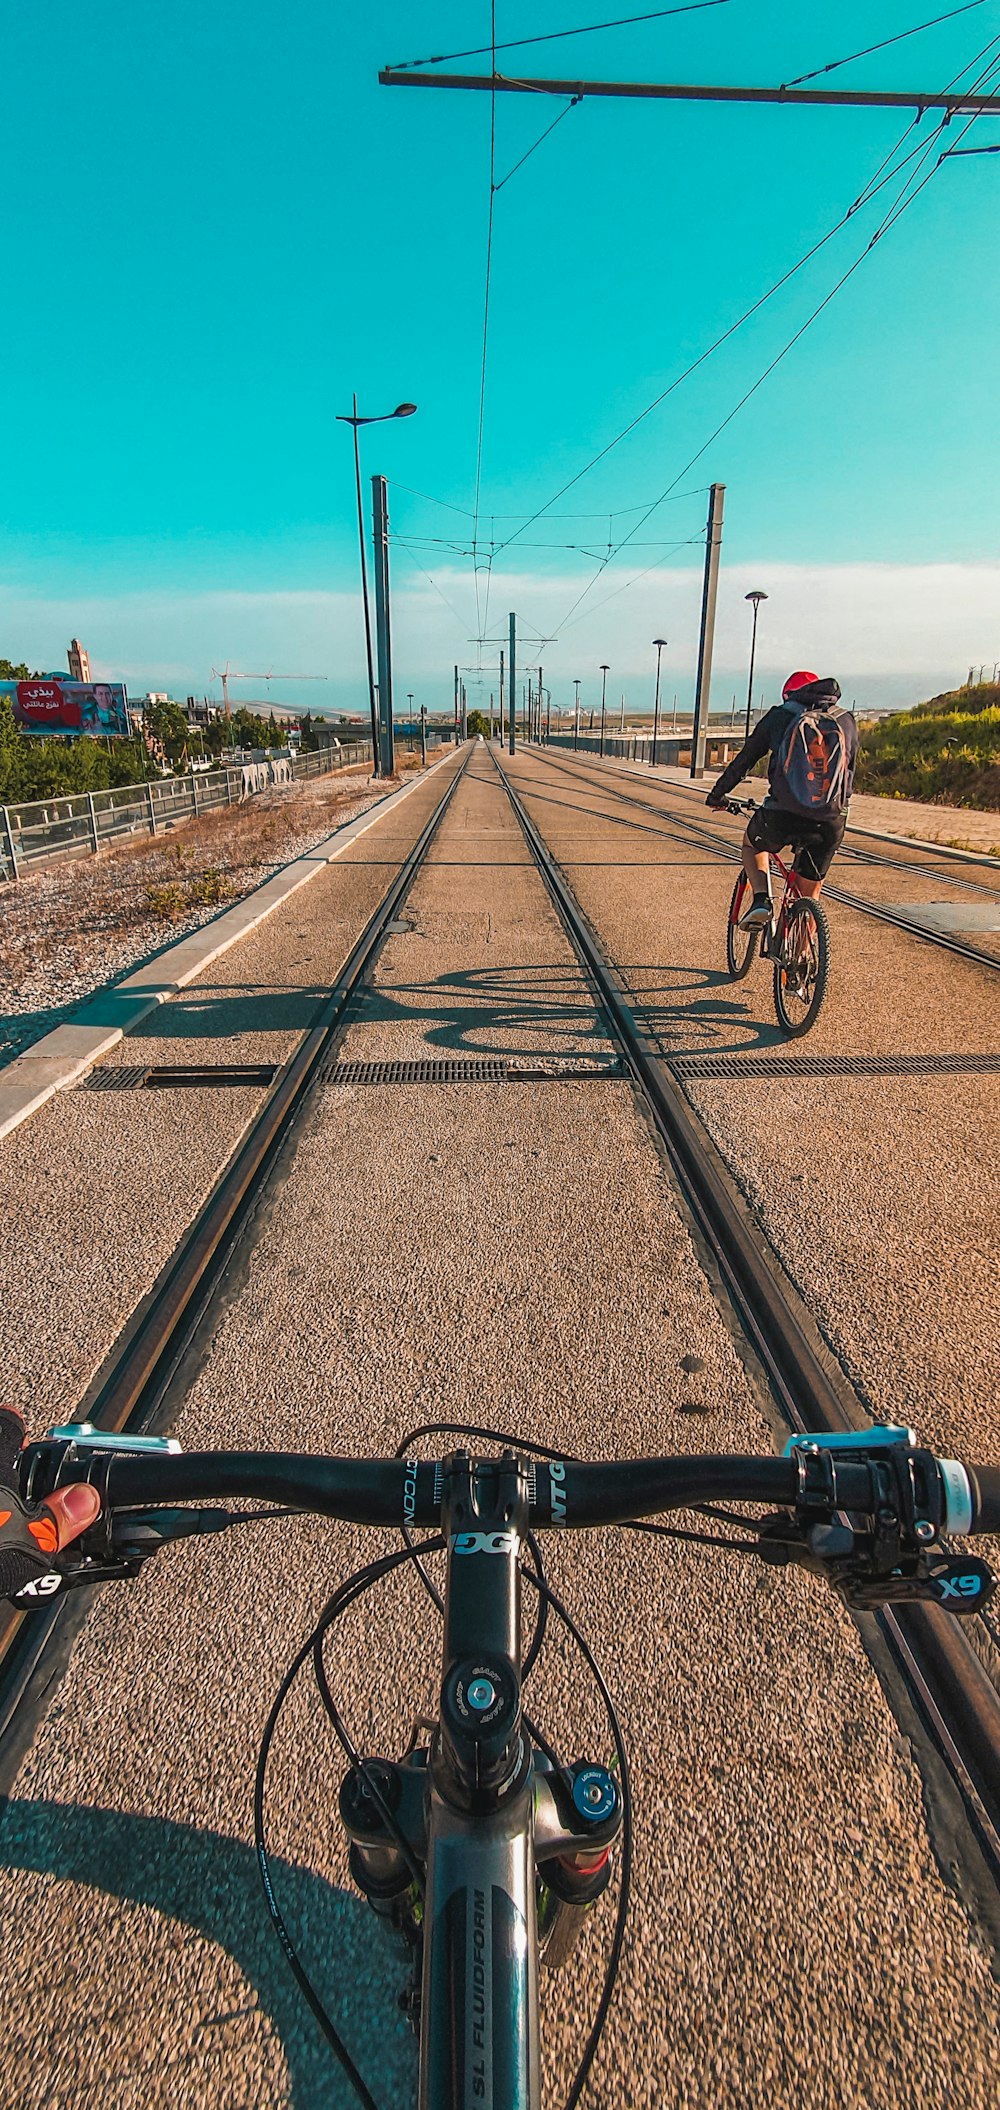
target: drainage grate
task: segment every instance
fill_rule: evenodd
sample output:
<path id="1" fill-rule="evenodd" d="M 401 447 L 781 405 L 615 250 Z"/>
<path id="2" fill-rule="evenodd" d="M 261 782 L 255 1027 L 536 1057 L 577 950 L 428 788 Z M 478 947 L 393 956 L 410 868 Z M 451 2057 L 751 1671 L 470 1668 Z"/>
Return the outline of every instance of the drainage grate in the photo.
<path id="1" fill-rule="evenodd" d="M 277 1066 L 270 1064 L 243 1065 L 145 1066 L 107 1066 L 96 1069 L 84 1080 L 82 1088 L 94 1092 L 115 1092 L 141 1089 L 214 1088 L 221 1086 L 244 1086 L 265 1088 L 272 1083 L 277 1073 Z"/>
<path id="2" fill-rule="evenodd" d="M 603 1079 L 623 1076 L 623 1066 L 619 1060 L 585 1062 L 482 1057 L 478 1058 L 447 1058 L 370 1062 L 330 1062 L 319 1071 L 319 1082 L 339 1085 L 485 1083 L 514 1083 L 524 1081 L 554 1081 Z"/>
<path id="3" fill-rule="evenodd" d="M 929 1055 L 914 1055 L 858 1057 L 814 1056 L 791 1057 L 690 1055 L 671 1058 L 668 1066 L 681 1081 L 703 1079 L 774 1079 L 845 1076 L 872 1077 L 1000 1073 L 1000 1055 L 986 1054 Z"/>

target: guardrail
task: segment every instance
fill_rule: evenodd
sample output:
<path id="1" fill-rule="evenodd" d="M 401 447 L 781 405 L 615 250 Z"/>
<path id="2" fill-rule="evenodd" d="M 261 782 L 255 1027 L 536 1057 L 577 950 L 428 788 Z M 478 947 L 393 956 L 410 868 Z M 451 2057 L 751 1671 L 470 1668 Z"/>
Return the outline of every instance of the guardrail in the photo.
<path id="1" fill-rule="evenodd" d="M 267 789 L 361 765 L 371 766 L 371 741 L 332 746 L 293 756 L 290 751 L 257 754 L 223 769 L 165 778 L 90 793 L 52 796 L 42 800 L 0 807 L 0 878 L 14 881 L 34 866 L 95 854 L 117 839 L 144 834 L 155 836 L 215 807 L 236 804 Z"/>

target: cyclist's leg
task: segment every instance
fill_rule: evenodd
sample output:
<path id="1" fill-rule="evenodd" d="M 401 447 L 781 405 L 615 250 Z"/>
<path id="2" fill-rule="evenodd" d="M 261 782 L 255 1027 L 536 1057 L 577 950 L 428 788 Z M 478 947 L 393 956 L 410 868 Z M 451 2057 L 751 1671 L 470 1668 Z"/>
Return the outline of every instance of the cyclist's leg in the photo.
<path id="1" fill-rule="evenodd" d="M 750 929 L 757 927 L 763 930 L 770 926 L 772 912 L 769 878 L 770 870 L 769 849 L 780 847 L 785 838 L 780 823 L 776 830 L 773 814 L 763 807 L 750 817 L 741 850 L 744 871 L 753 889 L 752 902 L 740 919 L 741 928 Z"/>
<path id="2" fill-rule="evenodd" d="M 767 851 L 758 849 L 751 839 L 749 825 L 741 846 L 743 868 L 750 882 L 755 894 L 768 891 L 769 867 L 769 857 Z"/>

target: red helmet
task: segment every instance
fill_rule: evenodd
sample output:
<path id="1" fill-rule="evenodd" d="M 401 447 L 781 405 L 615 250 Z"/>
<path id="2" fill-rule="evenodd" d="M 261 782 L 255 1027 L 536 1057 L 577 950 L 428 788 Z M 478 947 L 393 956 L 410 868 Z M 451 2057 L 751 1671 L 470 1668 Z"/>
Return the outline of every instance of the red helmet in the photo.
<path id="1" fill-rule="evenodd" d="M 819 679 L 815 673 L 799 670 L 789 675 L 783 687 L 782 694 L 782 701 L 787 701 L 794 693 L 815 683 Z"/>

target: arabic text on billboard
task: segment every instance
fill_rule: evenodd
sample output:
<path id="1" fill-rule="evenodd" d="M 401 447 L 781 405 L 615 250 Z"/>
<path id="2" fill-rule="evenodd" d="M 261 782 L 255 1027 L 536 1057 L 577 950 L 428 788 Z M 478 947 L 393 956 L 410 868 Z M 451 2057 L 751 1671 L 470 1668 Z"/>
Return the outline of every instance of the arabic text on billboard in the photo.
<path id="1" fill-rule="evenodd" d="M 10 696 L 18 728 L 25 733 L 49 736 L 81 736 L 128 735 L 130 729 L 125 685 L 118 683 L 82 683 L 69 677 L 54 676 L 16 682 L 0 682 L 0 693 Z"/>

